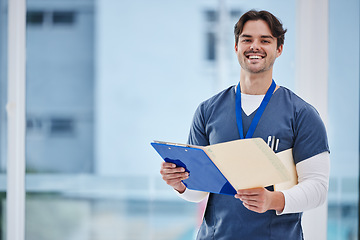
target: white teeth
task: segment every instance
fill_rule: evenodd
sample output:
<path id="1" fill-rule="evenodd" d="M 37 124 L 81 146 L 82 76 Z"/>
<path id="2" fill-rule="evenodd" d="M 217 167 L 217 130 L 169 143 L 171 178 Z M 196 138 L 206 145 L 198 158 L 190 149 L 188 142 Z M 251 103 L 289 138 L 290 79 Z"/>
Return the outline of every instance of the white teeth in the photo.
<path id="1" fill-rule="evenodd" d="M 250 58 L 248 59 L 260 59 L 263 57 L 259 56 L 254 55 L 256 56 L 252 55 L 248 57 Z"/>

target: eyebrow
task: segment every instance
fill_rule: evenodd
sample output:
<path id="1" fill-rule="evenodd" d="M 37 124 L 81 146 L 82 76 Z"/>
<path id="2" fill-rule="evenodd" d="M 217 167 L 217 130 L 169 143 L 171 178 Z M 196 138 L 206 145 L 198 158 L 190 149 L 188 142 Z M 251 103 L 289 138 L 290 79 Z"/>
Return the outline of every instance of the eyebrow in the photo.
<path id="1" fill-rule="evenodd" d="M 274 37 L 270 35 L 263 35 L 259 38 L 267 39 L 270 38 L 270 39 L 274 39 Z M 240 35 L 240 38 L 250 38 L 253 36 L 251 35 L 244 34 Z"/>

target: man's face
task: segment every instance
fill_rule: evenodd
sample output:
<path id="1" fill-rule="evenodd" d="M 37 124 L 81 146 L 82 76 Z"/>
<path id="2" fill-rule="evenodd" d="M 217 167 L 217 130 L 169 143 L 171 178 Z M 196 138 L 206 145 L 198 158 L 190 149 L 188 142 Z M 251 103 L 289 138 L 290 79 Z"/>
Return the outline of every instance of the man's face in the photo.
<path id="1" fill-rule="evenodd" d="M 235 46 L 235 50 L 240 64 L 243 69 L 248 72 L 253 74 L 265 72 L 272 69 L 274 63 L 276 58 L 281 55 L 283 47 L 282 45 L 277 49 L 277 39 L 272 36 L 270 29 L 268 25 L 265 21 L 261 20 L 250 20 L 245 23 L 242 33 L 239 37 L 238 42 Z"/>

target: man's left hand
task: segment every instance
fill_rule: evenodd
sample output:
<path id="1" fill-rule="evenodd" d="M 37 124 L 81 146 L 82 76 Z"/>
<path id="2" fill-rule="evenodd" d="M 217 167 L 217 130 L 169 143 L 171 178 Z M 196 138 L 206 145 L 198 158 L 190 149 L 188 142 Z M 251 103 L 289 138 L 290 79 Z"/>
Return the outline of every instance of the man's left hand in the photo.
<path id="1" fill-rule="evenodd" d="M 279 192 L 271 192 L 264 188 L 255 188 L 251 189 L 238 190 L 235 198 L 240 199 L 245 207 L 252 211 L 259 213 L 263 213 L 269 210 L 275 210 L 279 212 L 283 211 L 285 204 L 285 199 L 283 193 Z"/>

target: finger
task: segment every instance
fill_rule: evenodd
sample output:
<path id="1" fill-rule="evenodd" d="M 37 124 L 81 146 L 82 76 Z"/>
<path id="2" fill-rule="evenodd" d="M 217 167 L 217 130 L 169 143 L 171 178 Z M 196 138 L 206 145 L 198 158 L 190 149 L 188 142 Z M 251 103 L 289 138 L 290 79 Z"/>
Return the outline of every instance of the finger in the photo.
<path id="1" fill-rule="evenodd" d="M 255 212 L 259 213 L 263 213 L 267 211 L 267 207 L 266 209 L 263 205 L 256 205 L 245 203 L 242 204 L 248 209 Z"/>
<path id="2" fill-rule="evenodd" d="M 184 171 L 186 170 L 182 167 L 180 167 L 173 163 L 169 162 L 162 162 L 161 167 L 161 169 L 182 169 L 182 171 Z"/>
<path id="3" fill-rule="evenodd" d="M 246 195 L 251 196 L 258 195 L 263 191 L 260 189 L 246 189 L 244 190 L 239 190 L 236 192 L 240 195 Z"/>
<path id="4" fill-rule="evenodd" d="M 246 204 L 257 206 L 264 203 L 263 199 L 261 197 L 257 196 L 253 197 L 255 196 L 245 196 L 236 194 L 235 197 L 236 198 L 242 201 L 243 202 L 248 203 Z"/>
<path id="5" fill-rule="evenodd" d="M 243 202 L 243 205 L 248 209 L 255 212 L 261 213 L 261 209 L 256 206 L 252 205 L 250 205 L 246 203 Z"/>
<path id="6" fill-rule="evenodd" d="M 265 203 L 267 199 L 265 195 L 258 195 L 256 196 L 241 196 L 240 199 L 244 201 L 254 201 L 260 203 L 258 204 L 262 204 Z"/>
<path id="7" fill-rule="evenodd" d="M 247 205 L 255 207 L 259 207 L 259 202 L 258 202 L 254 200 L 244 200 L 243 203 L 247 204 Z"/>
<path id="8" fill-rule="evenodd" d="M 182 181 L 183 180 L 185 179 L 181 179 L 177 178 L 179 179 L 172 179 L 164 181 L 167 183 L 165 184 L 167 184 L 174 187 L 179 186 L 179 184 L 183 184 Z"/>
<path id="9" fill-rule="evenodd" d="M 161 174 L 166 174 L 177 173 L 181 173 L 185 172 L 185 169 L 181 167 L 178 167 L 174 168 L 161 168 L 160 171 Z"/>
<path id="10" fill-rule="evenodd" d="M 174 186 L 182 182 L 182 180 L 185 180 L 181 178 L 176 178 L 178 179 L 171 179 L 164 181 L 169 185 Z"/>
<path id="11" fill-rule="evenodd" d="M 164 180 L 175 179 L 182 179 L 180 180 L 187 179 L 189 175 L 189 173 L 187 172 L 183 173 L 178 173 L 164 174 L 163 177 Z"/>
<path id="12" fill-rule="evenodd" d="M 169 162 L 162 162 L 161 165 L 161 167 L 166 168 L 176 168 L 176 164 Z"/>
<path id="13" fill-rule="evenodd" d="M 258 201 L 258 198 L 257 197 L 249 196 L 239 196 L 239 199 L 243 201 Z"/>
<path id="14" fill-rule="evenodd" d="M 260 196 L 262 195 L 248 195 L 240 194 L 236 194 L 236 198 L 237 198 L 243 201 L 244 200 L 256 200 L 262 197 Z"/>

